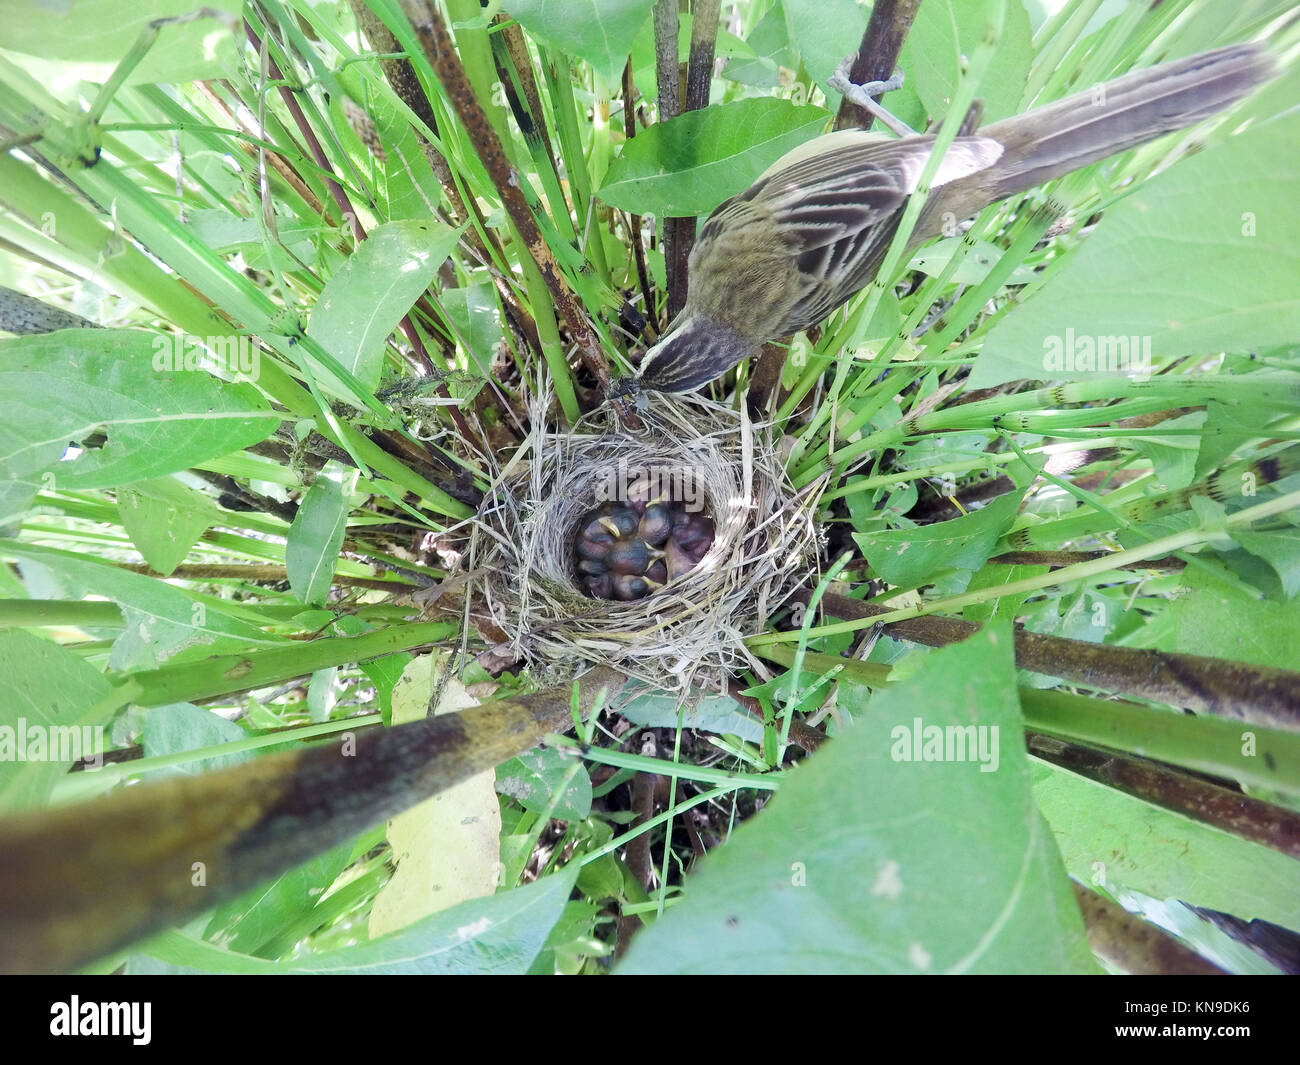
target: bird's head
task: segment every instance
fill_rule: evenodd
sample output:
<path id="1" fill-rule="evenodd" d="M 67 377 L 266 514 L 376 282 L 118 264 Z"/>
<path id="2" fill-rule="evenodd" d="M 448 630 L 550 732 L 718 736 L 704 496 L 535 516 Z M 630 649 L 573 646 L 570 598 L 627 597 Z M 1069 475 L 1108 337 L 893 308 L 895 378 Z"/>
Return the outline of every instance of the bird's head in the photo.
<path id="1" fill-rule="evenodd" d="M 647 352 L 641 366 L 638 382 L 640 388 L 669 392 L 684 392 L 693 390 L 720 376 L 754 351 L 758 345 L 750 338 L 719 321 L 690 313 L 689 309 L 676 320 L 668 333 Z"/>

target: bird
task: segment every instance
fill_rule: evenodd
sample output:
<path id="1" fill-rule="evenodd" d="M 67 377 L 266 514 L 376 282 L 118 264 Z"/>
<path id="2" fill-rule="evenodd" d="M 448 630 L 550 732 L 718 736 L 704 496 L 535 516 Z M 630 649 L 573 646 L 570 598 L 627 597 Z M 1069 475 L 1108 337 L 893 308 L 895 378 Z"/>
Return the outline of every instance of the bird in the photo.
<path id="1" fill-rule="evenodd" d="M 580 531 L 575 542 L 576 553 L 581 560 L 602 563 L 606 562 L 615 543 L 633 534 L 638 528 L 639 518 L 630 508 L 609 504 L 605 504 L 585 516 L 579 524 Z M 589 569 L 582 572 L 596 572 Z"/>
<path id="2" fill-rule="evenodd" d="M 720 204 L 702 225 L 688 260 L 688 285 L 685 306 L 642 360 L 637 377 L 616 382 L 611 396 L 644 389 L 686 393 L 714 379 L 771 340 L 798 332 L 823 320 L 876 277 L 935 141 L 935 134 L 914 134 L 897 139 L 864 130 L 841 130 L 818 137 L 780 158 L 748 188 Z M 1240 43 L 1130 73 L 1097 88 L 955 136 L 943 157 L 908 244 L 908 252 L 941 233 L 953 220 L 969 217 L 993 203 L 1220 112 L 1274 74 L 1275 64 L 1265 46 Z"/>
<path id="3" fill-rule="evenodd" d="M 607 572 L 599 575 L 584 577 L 584 583 L 589 595 L 596 598 L 613 599 L 613 579 Z"/>
<path id="4" fill-rule="evenodd" d="M 657 586 L 656 582 L 652 581 L 648 577 L 630 574 L 620 574 L 612 577 L 612 599 L 619 601 L 634 601 L 647 597 Z"/>
<path id="5" fill-rule="evenodd" d="M 663 503 L 652 503 L 647 505 L 638 527 L 638 537 L 653 547 L 661 547 L 673 528 L 673 517 L 669 507 Z"/>
<path id="6" fill-rule="evenodd" d="M 615 543 L 610 550 L 609 559 L 609 571 L 617 575 L 643 575 L 651 563 L 661 557 L 663 552 L 652 547 L 639 538 Z"/>
<path id="7" fill-rule="evenodd" d="M 671 541 L 689 557 L 692 564 L 698 563 L 713 544 L 715 530 L 713 520 L 703 513 L 685 512 L 683 516 L 674 521 Z"/>
<path id="8" fill-rule="evenodd" d="M 706 514 L 696 512 L 680 511 L 674 515 L 672 532 L 664 546 L 666 570 L 669 579 L 674 579 L 692 570 L 702 559 L 714 542 L 715 524 Z"/>
<path id="9" fill-rule="evenodd" d="M 638 516 L 642 515 L 650 504 L 663 501 L 663 493 L 657 490 L 656 477 L 648 472 L 634 480 L 628 485 L 624 494 L 626 506 L 635 512 Z"/>
<path id="10" fill-rule="evenodd" d="M 715 527 L 712 517 L 669 498 L 667 493 L 657 493 L 649 478 L 640 478 L 630 485 L 621 500 L 607 501 L 584 514 L 576 524 L 573 539 L 576 580 L 590 597 L 625 602 L 640 600 L 660 590 L 666 583 L 693 570 L 714 543 Z"/>

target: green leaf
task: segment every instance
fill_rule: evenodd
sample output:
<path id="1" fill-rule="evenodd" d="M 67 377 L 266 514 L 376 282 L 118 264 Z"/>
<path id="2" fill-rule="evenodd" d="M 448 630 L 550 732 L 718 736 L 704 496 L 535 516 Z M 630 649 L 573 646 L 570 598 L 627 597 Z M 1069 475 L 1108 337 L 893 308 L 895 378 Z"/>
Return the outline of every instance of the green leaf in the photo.
<path id="1" fill-rule="evenodd" d="M 682 719 L 685 727 L 718 734 L 729 734 L 751 742 L 760 742 L 764 733 L 762 723 L 745 711 L 735 699 L 724 695 L 703 696 L 696 704 L 687 708 Z M 644 693 L 618 709 L 619 713 L 635 725 L 646 727 L 675 728 L 678 721 L 679 699 L 669 696 Z"/>
<path id="2" fill-rule="evenodd" d="M 1300 530 L 1292 528 L 1263 533 L 1234 530 L 1231 537 L 1249 553 L 1265 560 L 1277 574 L 1287 598 L 1294 598 L 1300 590 Z"/>
<path id="3" fill-rule="evenodd" d="M 1179 434 L 1179 430 L 1203 430 L 1207 422 L 1207 411 L 1196 411 L 1182 417 L 1165 420 L 1150 438 L 1134 438 L 1132 447 L 1138 452 L 1151 460 L 1157 483 L 1165 489 L 1183 489 L 1198 479 L 1197 470 L 1205 437 L 1203 432 Z"/>
<path id="4" fill-rule="evenodd" d="M 932 119 L 946 116 L 965 58 L 983 38 L 986 22 L 986 3 L 967 0 L 929 0 L 921 6 L 900 56 L 900 64 Z M 985 102 L 985 124 L 1019 112 L 1021 96 L 1028 81 L 1033 53 L 1028 15 L 1020 3 L 1007 4 L 1000 40 L 976 94 Z M 887 95 L 883 103 L 889 107 L 890 99 Z"/>
<path id="5" fill-rule="evenodd" d="M 1300 600 L 1291 599 L 1283 603 L 1257 598 L 1244 593 L 1234 584 L 1219 580 L 1200 569 L 1189 568 L 1184 572 L 1183 583 L 1189 592 L 1170 603 L 1166 612 L 1175 637 L 1173 646 L 1163 646 L 1162 650 L 1200 655 L 1293 670 L 1300 659 Z"/>
<path id="6" fill-rule="evenodd" d="M 220 516 L 220 510 L 204 495 L 173 478 L 160 478 L 125 486 L 117 490 L 118 511 L 124 528 L 147 563 L 160 574 L 170 575 L 185 558 L 202 533 Z"/>
<path id="7" fill-rule="evenodd" d="M 199 601 L 164 581 L 120 569 L 108 562 L 78 557 L 31 544 L 9 541 L 4 544 L 5 553 L 38 562 L 66 579 L 83 596 L 92 593 L 115 601 L 121 609 L 124 622 L 123 632 L 114 643 L 108 666 L 117 670 L 153 669 L 186 647 L 217 642 L 216 650 L 247 650 L 249 643 L 263 645 L 281 642 L 213 607 L 209 601 Z"/>
<path id="8" fill-rule="evenodd" d="M 313 672 L 308 683 L 307 696 L 307 704 L 310 720 L 315 723 L 321 723 L 329 720 L 334 707 L 337 703 L 340 692 L 338 681 L 338 667 L 330 666 Z"/>
<path id="9" fill-rule="evenodd" d="M 503 334 L 496 293 L 490 282 L 483 282 L 461 288 L 445 290 L 440 294 L 439 299 L 448 316 L 458 331 L 473 365 L 483 377 L 490 377 L 492 364 L 498 346 L 503 338 Z"/>
<path id="10" fill-rule="evenodd" d="M 1059 841 L 1066 867 L 1078 880 L 1104 887 L 1113 893 L 1116 886 L 1135 889 L 1160 899 L 1177 898 L 1191 904 L 1229 912 L 1244 919 L 1262 919 L 1293 928 L 1300 924 L 1297 863 L 1294 858 L 1045 763 L 1033 763 L 1034 795 Z"/>
<path id="11" fill-rule="evenodd" d="M 683 216 L 707 213 L 728 197 L 743 190 L 782 155 L 823 132 L 829 115 L 820 108 L 798 107 L 785 100 L 762 98 L 710 106 L 655 125 L 629 142 L 612 165 L 598 194 L 609 205 L 638 213 Z"/>
<path id="12" fill-rule="evenodd" d="M 989 564 L 976 571 L 966 588 L 967 592 L 1000 588 L 1023 579 L 1040 576 L 1049 569 L 1045 566 L 1028 566 Z M 1008 618 L 1014 620 L 1022 616 L 1024 602 L 1034 593 L 1024 591 L 1016 594 L 1002 594 L 982 602 L 969 604 L 961 612 L 962 618 L 982 623 L 996 617 Z"/>
<path id="13" fill-rule="evenodd" d="M 456 247 L 462 231 L 430 220 L 411 220 L 387 223 L 376 228 L 325 284 L 306 331 L 364 385 L 373 389 L 378 382 L 387 339 L 431 282 L 438 268 Z M 333 376 L 322 368 L 318 372 L 327 382 Z"/>
<path id="14" fill-rule="evenodd" d="M 84 747 L 85 731 L 76 725 L 88 710 L 107 695 L 111 685 L 90 663 L 58 645 L 21 630 L 0 631 L 0 675 L 4 676 L 6 698 L 0 701 L 0 807 L 9 810 L 42 806 L 58 779 L 67 775 L 68 764 L 76 758 L 95 754 L 95 750 L 71 749 L 73 742 Z M 29 754 L 40 753 L 32 747 L 33 729 L 43 730 L 44 757 L 28 761 Z M 50 758 L 51 743 L 68 744 L 67 758 Z"/>
<path id="15" fill-rule="evenodd" d="M 824 973 L 1077 972 L 1093 970 L 1073 894 L 1048 827 L 1033 803 L 1015 689 L 1010 627 L 1002 624 L 931 655 L 925 673 L 869 698 L 863 688 L 841 682 L 838 701 L 856 723 L 797 769 L 765 809 L 744 825 L 687 880 L 685 898 L 635 939 L 619 971 L 634 973 Z M 985 757 L 960 760 L 903 760 L 919 719 L 923 728 L 984 727 Z"/>
<path id="16" fill-rule="evenodd" d="M 793 42 L 813 82 L 837 102 L 839 97 L 828 89 L 827 80 L 846 56 L 857 49 L 867 25 L 868 11 L 853 0 L 819 0 L 815 4 L 802 0 L 784 4 L 789 39 Z"/>
<path id="17" fill-rule="evenodd" d="M 1148 349 L 1153 359 L 1256 350 L 1278 344 L 1293 344 L 1300 327 L 1300 213 L 1294 210 L 1293 156 L 1300 129 L 1300 115 L 1289 115 L 1254 127 L 1155 176 L 1109 210 L 1098 229 L 1041 290 L 991 330 L 969 381 L 971 389 L 1023 378 L 1071 379 L 1087 372 L 1049 357 L 1093 340 L 1098 347 L 1118 341 Z"/>
<path id="18" fill-rule="evenodd" d="M 145 756 L 149 758 L 187 752 L 247 739 L 249 734 L 236 723 L 188 702 L 147 708 L 140 740 Z M 235 765 L 251 759 L 252 751 L 245 751 L 220 755 L 212 758 L 197 759 L 182 765 L 158 767 L 146 776 L 194 775 Z"/>
<path id="19" fill-rule="evenodd" d="M 359 668 L 375 685 L 376 697 L 386 725 L 391 724 L 392 704 L 392 693 L 406 666 L 414 658 L 410 654 L 402 652 L 358 664 Z"/>
<path id="20" fill-rule="evenodd" d="M 331 587 L 341 545 L 345 534 L 348 511 L 347 493 L 356 480 L 356 470 L 346 472 L 337 463 L 330 462 L 320 473 L 302 501 L 288 532 L 285 551 L 286 569 L 290 585 L 301 601 L 310 605 L 323 605 Z M 343 482 L 345 477 L 349 482 L 345 489 Z"/>
<path id="21" fill-rule="evenodd" d="M 167 475 L 258 442 L 273 432 L 281 419 L 251 385 L 227 383 L 200 369 L 186 370 L 173 359 L 176 338 L 143 330 L 67 330 L 0 341 L 0 479 L 43 479 L 58 490 L 109 487 Z M 88 446 L 73 458 L 62 459 L 70 441 L 83 441 L 97 432 L 105 434 L 103 445 Z"/>
<path id="22" fill-rule="evenodd" d="M 975 241 L 968 254 L 961 260 L 949 279 L 953 284 L 980 284 L 997 263 L 1003 253 L 997 246 L 987 241 Z M 914 256 L 908 267 L 918 269 L 932 276 L 938 276 L 963 244 L 965 238 L 953 237 L 937 241 Z M 1036 276 L 1032 270 L 1022 265 L 1015 268 L 1007 280 L 1007 284 L 1029 284 Z"/>
<path id="23" fill-rule="evenodd" d="M 572 759 L 554 748 L 538 747 L 497 766 L 495 786 L 497 792 L 515 799 L 533 813 L 545 813 L 553 794 L 563 785 L 573 763 Z M 550 815 L 564 821 L 582 821 L 590 813 L 592 797 L 590 776 L 583 765 L 568 783 L 566 790 L 559 797 Z"/>
<path id="24" fill-rule="evenodd" d="M 323 893 L 347 866 L 352 852 L 350 841 L 323 853 L 282 875 L 269 884 L 259 886 L 228 902 L 214 913 L 205 933 L 233 952 L 256 953 L 265 945 L 277 943 L 284 932 L 315 908 Z"/>
<path id="25" fill-rule="evenodd" d="M 188 0 L 154 0 L 124 8 L 118 0 L 9 0 L 5 5 L 5 48 L 46 59 L 64 59 L 83 65 L 83 79 L 103 82 L 135 43 L 146 25 L 156 18 L 193 12 L 199 6 Z M 182 82 L 227 76 L 238 68 L 234 35 L 218 21 L 201 18 L 193 23 L 164 25 L 156 42 L 129 77 L 127 84 L 171 81 Z M 238 17 L 243 7 L 241 0 L 217 0 L 207 5 Z M 66 67 L 59 67 L 64 83 L 75 87 L 79 79 L 66 78 Z"/>
<path id="26" fill-rule="evenodd" d="M 938 574 L 953 569 L 978 570 L 990 556 L 1000 537 L 1015 521 L 1024 489 L 1003 495 L 984 508 L 958 518 L 917 528 L 897 529 L 869 535 L 854 533 L 855 538 L 872 568 L 891 584 L 902 587 L 914 587 L 925 583 Z"/>
<path id="27" fill-rule="evenodd" d="M 752 58 L 738 57 L 729 61 L 723 69 L 722 76 L 737 83 L 764 88 L 772 88 L 780 85 L 780 67 L 792 69 L 798 64 L 790 42 L 785 15 L 781 4 L 774 4 L 763 16 L 751 32 L 746 42 L 752 53 Z"/>
<path id="28" fill-rule="evenodd" d="M 6 481 L 0 482 L 0 526 L 14 525 L 31 506 L 41 486 L 36 480 L 13 477 Z"/>
<path id="29" fill-rule="evenodd" d="M 503 7 L 533 35 L 550 44 L 562 53 L 569 53 L 586 61 L 610 85 L 617 84 L 637 33 L 649 18 L 655 0 L 507 0 Z"/>
<path id="30" fill-rule="evenodd" d="M 561 914 L 579 872 L 576 864 L 526 886 L 482 898 L 475 898 L 433 915 L 401 931 L 355 947 L 295 959 L 289 962 L 273 962 L 228 951 L 178 931 L 168 932 L 142 947 L 148 955 L 194 972 L 362 974 L 520 975 L 527 971 Z"/>

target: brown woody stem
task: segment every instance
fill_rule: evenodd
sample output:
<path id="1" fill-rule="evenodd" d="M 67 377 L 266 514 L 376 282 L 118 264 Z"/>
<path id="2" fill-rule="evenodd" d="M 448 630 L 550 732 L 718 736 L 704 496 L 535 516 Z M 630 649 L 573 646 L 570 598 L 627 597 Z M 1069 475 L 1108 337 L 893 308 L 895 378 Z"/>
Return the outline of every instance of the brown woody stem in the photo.
<path id="1" fill-rule="evenodd" d="M 1016 630 L 1015 637 L 1016 665 L 1077 684 L 1288 731 L 1300 731 L 1300 673 L 1230 660 L 1098 644 Z M 940 646 L 963 641 L 979 630 L 979 625 L 956 618 L 931 616 L 890 623 L 886 634 L 930 646 Z M 887 613 L 886 609 L 830 593 L 823 596 L 820 604 L 828 614 L 848 620 L 864 619 Z M 807 603 L 810 593 L 803 590 L 793 598 Z"/>
<path id="2" fill-rule="evenodd" d="M 0 972 L 67 972 L 161 929 L 181 922 L 340 843 L 415 804 L 534 746 L 542 735 L 571 728 L 570 689 L 557 688 L 388 728 L 365 728 L 327 745 L 275 754 L 225 770 L 143 784 L 94 801 L 42 811 L 0 822 Z M 580 707 L 585 714 L 602 694 L 620 688 L 623 678 L 604 668 L 588 674 L 580 684 Z"/>
<path id="3" fill-rule="evenodd" d="M 529 208 L 521 188 L 522 178 L 507 157 L 499 137 L 484 112 L 458 56 L 443 19 L 426 0 L 403 0 L 402 5 L 451 104 L 467 133 L 521 239 L 537 267 L 576 346 L 580 357 L 604 391 L 610 386 L 608 365 L 573 293 L 569 287 Z"/>
<path id="4" fill-rule="evenodd" d="M 850 73 L 850 80 L 856 84 L 889 79 L 895 70 L 901 48 L 919 9 L 920 0 L 876 0 L 872 7 L 870 18 Z M 874 119 L 871 113 L 846 99 L 842 99 L 834 124 L 836 130 L 855 127 L 869 129 Z"/>

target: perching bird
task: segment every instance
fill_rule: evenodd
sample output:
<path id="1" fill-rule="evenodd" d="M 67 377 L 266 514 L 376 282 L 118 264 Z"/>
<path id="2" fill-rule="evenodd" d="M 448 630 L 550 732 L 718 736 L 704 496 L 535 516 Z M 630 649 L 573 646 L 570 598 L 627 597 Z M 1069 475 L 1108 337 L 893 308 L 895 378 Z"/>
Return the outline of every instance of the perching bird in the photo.
<path id="1" fill-rule="evenodd" d="M 746 190 L 719 205 L 702 226 L 690 256 L 687 302 L 659 342 L 645 354 L 636 383 L 642 388 L 674 392 L 693 390 L 728 370 L 767 341 L 803 330 L 822 320 L 875 278 L 935 140 L 931 133 L 894 139 L 860 130 L 844 130 L 821 136 L 782 157 Z M 909 242 L 909 250 L 942 233 L 946 223 L 969 217 L 990 204 L 1210 116 L 1230 106 L 1274 73 L 1274 61 L 1262 45 L 1244 44 L 1214 50 L 1126 75 L 1090 91 L 990 124 L 971 136 L 956 136 L 945 154 Z"/>

